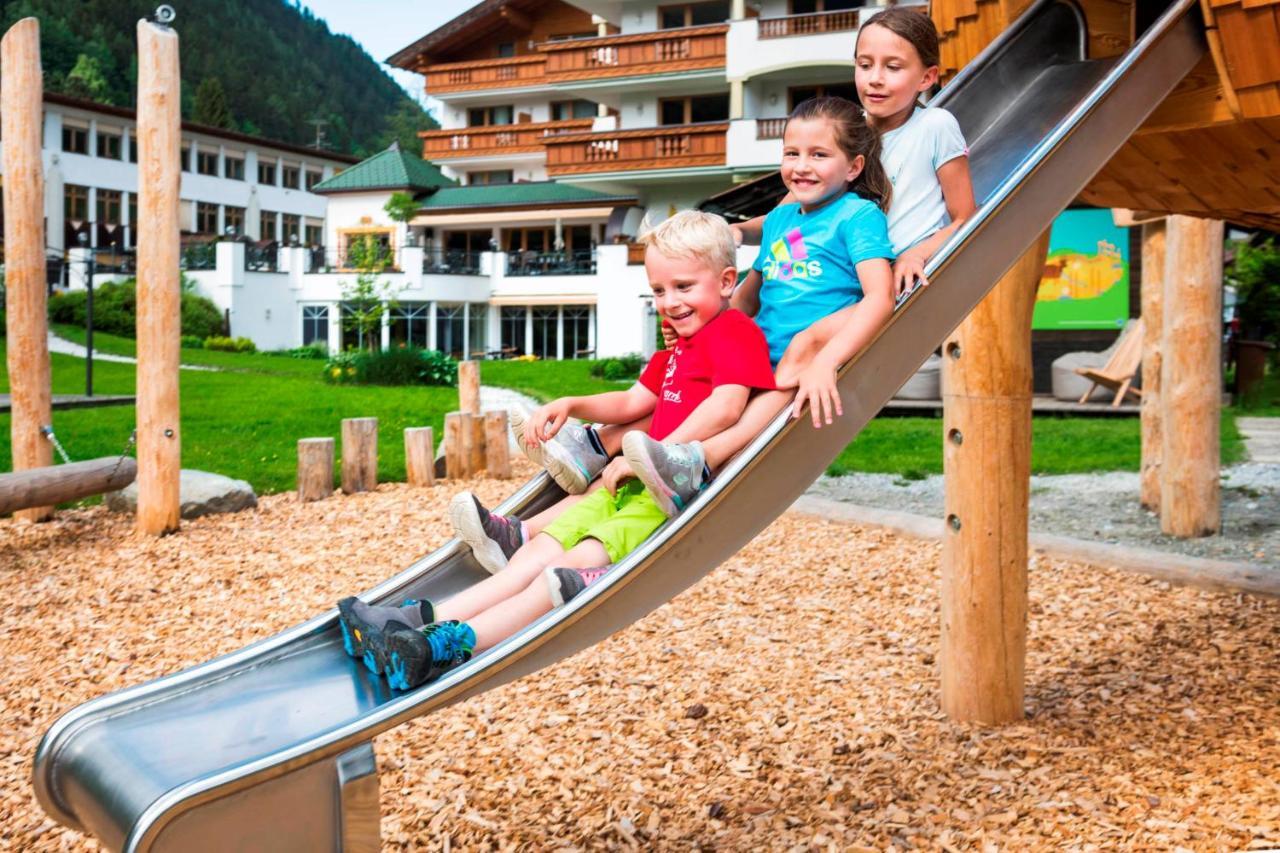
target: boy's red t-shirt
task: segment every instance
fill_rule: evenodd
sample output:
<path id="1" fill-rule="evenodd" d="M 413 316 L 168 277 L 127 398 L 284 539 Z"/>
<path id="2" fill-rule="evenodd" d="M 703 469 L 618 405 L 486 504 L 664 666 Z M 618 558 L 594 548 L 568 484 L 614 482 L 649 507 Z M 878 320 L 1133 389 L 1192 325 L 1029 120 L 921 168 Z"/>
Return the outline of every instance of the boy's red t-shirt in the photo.
<path id="1" fill-rule="evenodd" d="M 714 388 L 723 385 L 739 385 L 766 390 L 775 388 L 766 339 L 754 322 L 739 310 L 726 309 L 690 337 L 678 339 L 673 349 L 655 352 L 638 381 L 658 397 L 648 434 L 661 441 L 678 427 L 712 392 Z"/>

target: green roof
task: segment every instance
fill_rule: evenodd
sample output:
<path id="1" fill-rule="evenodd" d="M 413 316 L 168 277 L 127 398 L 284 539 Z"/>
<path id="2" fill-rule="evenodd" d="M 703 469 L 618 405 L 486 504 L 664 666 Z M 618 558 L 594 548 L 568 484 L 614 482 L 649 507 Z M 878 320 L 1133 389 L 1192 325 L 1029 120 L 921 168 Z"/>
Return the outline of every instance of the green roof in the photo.
<path id="1" fill-rule="evenodd" d="M 613 205 L 636 200 L 632 197 L 613 195 L 573 185 L 549 181 L 443 187 L 421 201 L 421 209 L 432 210 L 456 208 L 523 206 L 541 204 L 596 203 Z"/>
<path id="2" fill-rule="evenodd" d="M 429 191 L 441 187 L 451 186 L 453 182 L 442 174 L 434 164 L 399 149 L 396 144 L 366 159 L 315 185 L 313 193 L 383 190 L 396 190 Z"/>

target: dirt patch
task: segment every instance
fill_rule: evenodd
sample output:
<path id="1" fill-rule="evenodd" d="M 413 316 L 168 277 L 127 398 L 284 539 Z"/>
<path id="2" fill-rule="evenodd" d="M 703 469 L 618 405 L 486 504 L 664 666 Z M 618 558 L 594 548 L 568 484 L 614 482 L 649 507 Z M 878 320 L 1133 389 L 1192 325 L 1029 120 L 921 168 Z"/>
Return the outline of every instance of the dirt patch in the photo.
<path id="1" fill-rule="evenodd" d="M 1280 845 L 1280 603 L 1178 589 L 1124 574 L 1042 559 L 1032 568 L 1026 723 L 996 730 L 949 723 L 937 706 L 938 545 L 892 537 L 883 531 L 788 515 L 696 587 L 623 632 L 560 665 L 379 737 L 384 845 L 390 849 L 448 848 L 873 849 L 1089 848 L 1233 850 Z M 428 489 L 389 484 L 372 493 L 299 506 L 289 494 L 265 497 L 255 511 L 185 522 L 181 535 L 158 540 L 136 538 L 126 520 L 97 509 L 69 512 L 47 526 L 0 521 L 0 582 L 5 668 L 0 673 L 0 844 L 14 850 L 92 849 L 95 844 L 47 819 L 30 792 L 30 762 L 39 737 L 58 714 L 80 702 L 240 647 L 316 614 L 344 594 L 372 586 L 447 538 L 444 504 L 457 485 Z M 482 499 L 495 500 L 512 484 L 475 481 Z"/>

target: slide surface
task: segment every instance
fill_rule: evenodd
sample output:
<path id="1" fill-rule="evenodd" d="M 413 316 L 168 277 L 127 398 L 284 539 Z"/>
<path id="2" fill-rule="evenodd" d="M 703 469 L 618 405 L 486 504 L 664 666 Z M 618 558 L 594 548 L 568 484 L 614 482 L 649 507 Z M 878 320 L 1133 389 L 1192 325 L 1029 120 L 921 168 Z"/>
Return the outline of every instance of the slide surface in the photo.
<path id="1" fill-rule="evenodd" d="M 1178 1 L 1120 58 L 1088 60 L 1083 20 L 1075 6 L 1065 0 L 1041 0 L 946 87 L 933 103 L 953 111 L 968 139 L 979 211 L 930 262 L 931 286 L 912 293 L 872 345 L 842 371 L 840 384 L 845 414 L 835 425 L 814 431 L 808 420 L 776 419 L 689 507 L 585 593 L 491 650 L 416 691 L 396 692 L 344 653 L 335 611 L 215 661 L 86 703 L 64 714 L 46 733 L 35 758 L 33 784 L 43 808 L 61 823 L 93 834 L 112 849 L 176 848 L 199 826 L 204 847 L 228 849 L 248 833 L 269 834 L 300 820 L 298 809 L 314 809 L 313 823 L 333 817 L 325 788 L 309 788 L 307 768 L 349 753 L 385 730 L 542 668 L 598 641 L 660 606 L 732 555 L 782 512 L 813 482 L 1203 55 L 1205 47 L 1193 0 Z M 407 596 L 441 600 L 486 576 L 465 547 L 454 540 L 365 595 L 372 602 L 396 602 Z M 543 474 L 520 489 L 500 509 L 528 516 L 559 499 L 560 493 Z M 207 837 L 210 826 L 229 835 L 221 841 Z"/>

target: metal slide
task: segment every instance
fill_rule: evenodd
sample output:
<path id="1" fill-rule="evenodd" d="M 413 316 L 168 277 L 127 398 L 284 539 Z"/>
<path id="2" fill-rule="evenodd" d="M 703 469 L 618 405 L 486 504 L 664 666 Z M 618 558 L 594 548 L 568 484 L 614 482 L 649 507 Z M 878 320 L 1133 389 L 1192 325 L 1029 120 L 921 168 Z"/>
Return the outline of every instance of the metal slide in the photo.
<path id="1" fill-rule="evenodd" d="M 42 808 L 61 823 L 94 835 L 110 848 L 126 850 L 273 850 L 374 849 L 378 843 L 378 786 L 371 739 L 381 732 L 554 663 L 608 636 L 674 597 L 749 542 L 808 487 L 1205 53 L 1196 0 L 1178 0 L 1121 58 L 1087 60 L 1084 19 L 1068 0 L 1040 0 L 945 88 L 934 103 L 953 111 L 971 144 L 972 173 L 980 209 L 930 262 L 932 286 L 915 291 L 877 338 L 840 376 L 845 417 L 816 432 L 807 420 L 780 417 L 728 466 L 696 501 L 586 592 L 497 647 L 416 691 L 396 692 L 344 653 L 334 611 L 259 643 L 178 674 L 91 701 L 61 716 L 46 733 L 35 756 L 34 787 Z M 387 603 L 408 596 L 441 600 L 486 576 L 456 540 L 370 592 L 367 599 Z M 501 510 L 528 515 L 554 502 L 560 494 L 543 474 L 510 497 Z"/>

